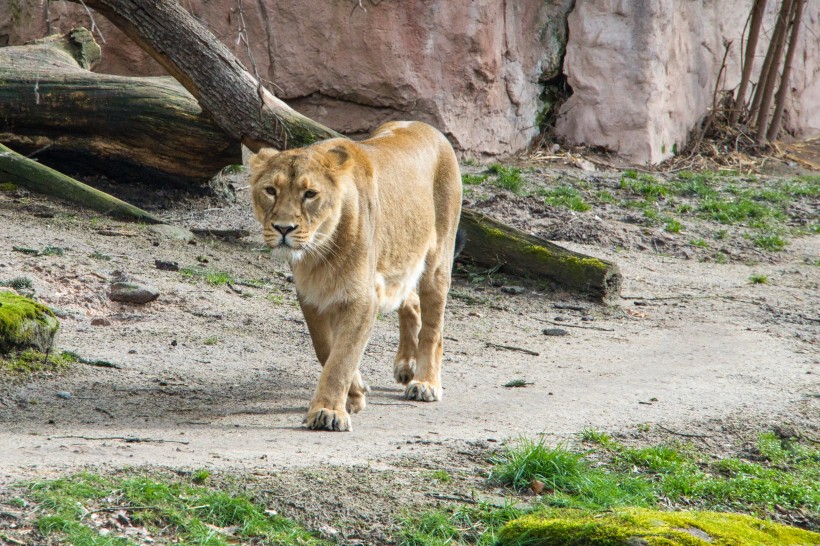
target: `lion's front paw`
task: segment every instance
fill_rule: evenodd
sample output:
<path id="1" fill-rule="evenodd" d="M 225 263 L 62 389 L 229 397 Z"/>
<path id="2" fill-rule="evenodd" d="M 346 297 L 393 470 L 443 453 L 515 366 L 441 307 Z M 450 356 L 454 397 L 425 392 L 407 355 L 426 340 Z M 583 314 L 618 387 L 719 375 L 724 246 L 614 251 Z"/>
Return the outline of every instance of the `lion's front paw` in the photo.
<path id="1" fill-rule="evenodd" d="M 308 428 L 315 430 L 344 431 L 352 431 L 352 426 L 350 416 L 346 411 L 334 410 L 326 408 L 320 408 L 320 409 L 309 411 L 305 421 Z"/>
<path id="2" fill-rule="evenodd" d="M 414 364 L 413 360 L 407 359 L 398 359 L 394 365 L 394 377 L 397 382 L 403 385 L 406 385 L 411 382 L 414 376 Z"/>
<path id="3" fill-rule="evenodd" d="M 443 391 L 441 387 L 427 382 L 411 381 L 407 386 L 404 395 L 406 399 L 430 402 L 442 400 L 443 395 Z"/>

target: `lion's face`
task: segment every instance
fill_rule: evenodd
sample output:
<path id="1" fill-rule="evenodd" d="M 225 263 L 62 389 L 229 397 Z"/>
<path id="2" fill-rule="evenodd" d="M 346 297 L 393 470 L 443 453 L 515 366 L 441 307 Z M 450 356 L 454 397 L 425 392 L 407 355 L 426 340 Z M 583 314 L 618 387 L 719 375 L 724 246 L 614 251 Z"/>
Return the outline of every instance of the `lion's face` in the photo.
<path id="1" fill-rule="evenodd" d="M 253 212 L 263 227 L 263 235 L 266 243 L 292 261 L 297 261 L 305 256 L 322 252 L 329 244 L 340 218 L 340 204 L 342 200 L 340 182 L 346 171 L 344 167 L 348 157 L 344 149 L 340 148 L 324 152 L 313 150 L 293 150 L 279 153 L 271 149 L 263 150 L 251 160 L 252 175 L 251 182 Z"/>

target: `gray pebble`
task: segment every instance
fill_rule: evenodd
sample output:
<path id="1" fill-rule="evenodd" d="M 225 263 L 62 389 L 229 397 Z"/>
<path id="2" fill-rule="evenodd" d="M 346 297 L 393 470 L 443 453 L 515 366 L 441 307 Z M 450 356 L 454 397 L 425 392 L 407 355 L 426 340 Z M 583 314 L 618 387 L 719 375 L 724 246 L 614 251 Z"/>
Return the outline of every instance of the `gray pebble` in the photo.
<path id="1" fill-rule="evenodd" d="M 117 301 L 121 302 L 143 304 L 155 300 L 159 295 L 159 291 L 155 288 L 149 285 L 132 282 L 114 282 L 111 286 L 109 297 L 112 301 Z"/>
<path id="2" fill-rule="evenodd" d="M 570 334 L 567 330 L 560 328 L 547 328 L 543 330 L 543 334 L 550 336 L 565 336 Z"/>
<path id="3" fill-rule="evenodd" d="M 505 286 L 501 288 L 502 292 L 513 295 L 522 295 L 525 291 L 524 287 L 518 286 Z"/>
<path id="4" fill-rule="evenodd" d="M 57 391 L 56 394 L 57 397 L 63 399 L 67 400 L 72 398 L 72 394 L 70 392 L 66 391 Z"/>

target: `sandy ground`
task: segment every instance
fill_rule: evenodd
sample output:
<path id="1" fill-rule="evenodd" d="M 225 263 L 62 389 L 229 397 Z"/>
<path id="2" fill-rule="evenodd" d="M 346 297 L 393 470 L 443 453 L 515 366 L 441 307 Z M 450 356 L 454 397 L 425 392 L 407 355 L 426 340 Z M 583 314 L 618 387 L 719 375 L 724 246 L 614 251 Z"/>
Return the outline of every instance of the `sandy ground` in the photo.
<path id="1" fill-rule="evenodd" d="M 407 402 L 392 378 L 392 361 L 399 337 L 395 314 L 379 319 L 360 369 L 372 388 L 367 409 L 353 418 L 353 433 L 308 432 L 301 424 L 319 371 L 285 266 L 266 254 L 240 190 L 239 205 L 212 207 L 183 204 L 160 213 L 188 227 L 244 227 L 252 234 L 237 241 L 198 236 L 193 244 L 156 234 L 147 227 L 121 223 L 34 197 L 0 194 L 0 281 L 21 275 L 33 279 L 37 298 L 59 310 L 62 323 L 59 346 L 87 358 L 108 360 L 120 368 L 103 368 L 80 364 L 64 375 L 43 374 L 26 381 L 5 378 L 0 385 L 0 484 L 88 467 L 106 470 L 145 464 L 184 469 L 198 468 L 265 473 L 292 467 L 327 465 L 385 467 L 406 459 L 443 461 L 469 446 L 491 446 L 517 435 L 545 435 L 559 441 L 587 428 L 624 432 L 648 424 L 676 434 L 703 434 L 720 449 L 722 430 L 738 426 L 760 428 L 801 415 L 817 426 L 820 287 L 820 269 L 810 259 L 820 257 L 820 235 L 796 239 L 774 263 L 716 264 L 646 252 L 564 243 L 573 249 L 617 262 L 624 274 L 623 299 L 608 308 L 524 283 L 525 294 L 509 295 L 493 284 L 523 282 L 498 276 L 494 282 L 469 283 L 464 275 L 456 277 L 446 313 L 444 378 L 445 396 L 441 403 Z M 113 272 L 119 270 L 159 288 L 160 299 L 145 305 L 115 304 L 107 295 Z M 206 267 L 241 279 L 269 281 L 263 287 L 211 285 L 154 267 L 158 258 L 190 268 L 207 259 Z M 14 245 L 40 249 L 48 245 L 66 248 L 64 255 L 34 257 L 13 250 Z M 554 338 L 541 333 L 557 323 L 568 335 Z M 768 284 L 750 285 L 751 274 L 768 275 Z M 528 383 L 524 388 L 503 387 L 515 379 Z"/>

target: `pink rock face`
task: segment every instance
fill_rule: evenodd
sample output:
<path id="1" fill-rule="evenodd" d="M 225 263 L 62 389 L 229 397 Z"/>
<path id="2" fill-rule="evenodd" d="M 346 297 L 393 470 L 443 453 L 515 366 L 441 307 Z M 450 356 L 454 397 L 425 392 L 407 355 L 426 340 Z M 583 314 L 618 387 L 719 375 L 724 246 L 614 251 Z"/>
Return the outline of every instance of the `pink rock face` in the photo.
<path id="1" fill-rule="evenodd" d="M 497 155 L 521 151 L 535 135 L 543 81 L 561 73 L 562 42 L 566 40 L 565 20 L 571 5 L 564 71 L 574 92 L 562 109 L 556 131 L 571 142 L 606 147 L 637 163 L 658 163 L 684 146 L 693 127 L 710 109 L 726 40 L 732 41 L 723 88 L 734 88 L 739 81 L 742 31 L 753 0 L 707 0 L 683 2 L 671 0 L 403 0 L 399 2 L 339 0 L 247 0 L 243 3 L 249 48 L 241 38 L 237 0 L 186 0 L 182 3 L 252 70 L 253 63 L 261 77 L 276 94 L 302 113 L 350 136 L 364 135 L 386 120 L 419 119 L 440 128 L 465 155 Z M 820 134 L 820 2 L 809 0 L 791 79 L 792 96 L 787 103 L 785 123 L 789 133 L 801 137 Z M 0 45 L 15 44 L 78 26 L 91 26 L 83 6 L 64 2 L 22 1 L 0 3 Z M 128 75 L 163 75 L 164 71 L 100 15 L 94 17 L 103 38 L 103 61 L 97 71 Z M 761 62 L 774 19 L 774 2 L 770 2 L 757 60 Z"/>
<path id="2" fill-rule="evenodd" d="M 676 1 L 588 0 L 578 3 L 569 17 L 569 34 L 564 69 L 574 93 L 563 105 L 557 128 L 557 132 L 573 142 L 606 147 L 637 163 L 657 163 L 669 157 L 686 143 L 691 130 L 712 106 L 716 80 L 724 53 L 724 40 L 732 41 L 723 89 L 736 88 L 740 78 L 742 32 L 753 0 L 681 2 Z M 787 103 L 786 127 L 794 136 L 805 137 L 820 133 L 820 43 L 816 38 L 820 30 L 820 3 L 809 1 L 807 5 L 791 78 L 792 97 Z M 774 2 L 770 2 L 764 26 L 765 35 L 758 47 L 758 65 L 762 62 L 774 22 Z M 760 66 L 753 71 L 754 82 Z"/>
<path id="3" fill-rule="evenodd" d="M 250 62 L 247 46 L 240 37 L 240 20 L 236 0 L 188 0 L 182 3 L 239 56 L 251 71 L 253 63 L 274 92 L 298 111 L 350 136 L 367 133 L 386 120 L 411 119 L 426 121 L 441 129 L 458 149 L 473 155 L 493 155 L 516 152 L 526 147 L 535 135 L 542 76 L 560 73 L 566 13 L 573 1 L 421 0 L 382 2 L 339 0 L 264 0 L 244 2 L 244 17 L 254 62 Z M 159 75 L 165 72 L 99 14 L 94 17 L 104 38 L 102 62 L 97 71 L 130 75 Z M 4 33 L 13 44 L 46 35 L 46 2 L 22 2 L 22 12 L 17 15 L 18 23 L 0 25 L 0 44 Z M 76 25 L 90 26 L 89 18 L 82 6 L 54 1 L 50 4 L 51 32 L 63 32 Z M 11 21 L 9 7 L 0 7 L 0 21 Z"/>

